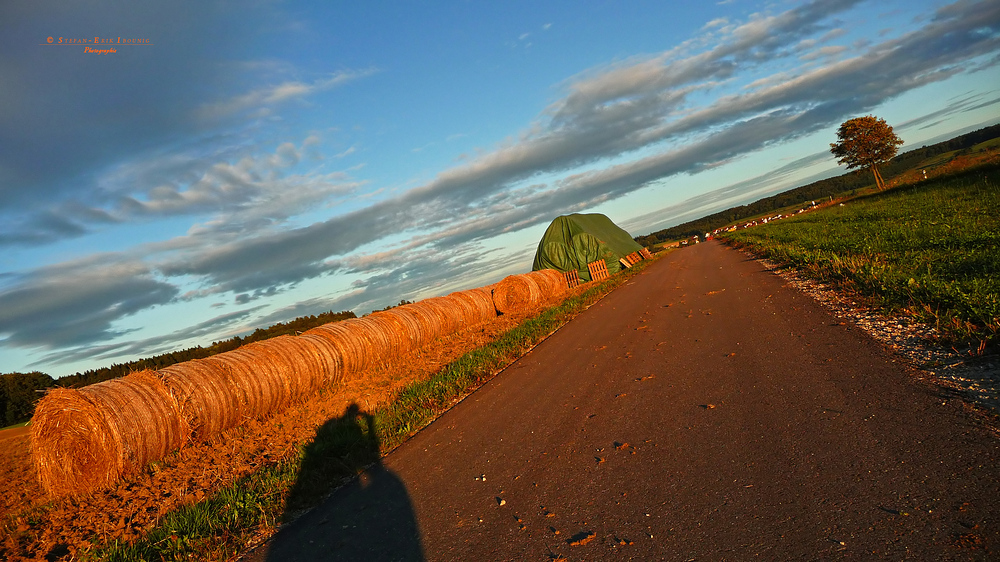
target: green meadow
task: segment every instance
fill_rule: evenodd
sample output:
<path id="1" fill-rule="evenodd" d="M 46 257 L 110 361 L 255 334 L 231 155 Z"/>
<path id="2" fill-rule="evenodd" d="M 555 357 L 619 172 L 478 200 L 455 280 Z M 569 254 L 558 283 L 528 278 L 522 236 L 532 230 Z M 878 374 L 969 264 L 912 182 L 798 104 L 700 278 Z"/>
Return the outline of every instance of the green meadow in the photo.
<path id="1" fill-rule="evenodd" d="M 887 313 L 905 312 L 936 326 L 945 337 L 955 342 L 995 345 L 1000 324 L 1000 166 L 992 165 L 851 199 L 839 205 L 724 235 L 728 241 L 788 266 L 796 268 L 811 277 L 847 289 Z"/>

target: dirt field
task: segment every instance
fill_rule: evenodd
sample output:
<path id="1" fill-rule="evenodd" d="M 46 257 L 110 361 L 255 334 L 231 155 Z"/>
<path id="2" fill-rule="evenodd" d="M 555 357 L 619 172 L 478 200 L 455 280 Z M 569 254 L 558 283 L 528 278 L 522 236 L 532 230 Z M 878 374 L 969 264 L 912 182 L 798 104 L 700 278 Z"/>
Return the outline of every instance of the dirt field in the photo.
<path id="1" fill-rule="evenodd" d="M 27 426 L 23 426 L 19 427 L 13 428 L 8 429 L 0 430 L 0 441 L 14 438 L 26 435 L 28 435 L 30 428 Z"/>
<path id="2" fill-rule="evenodd" d="M 150 466 L 141 474 L 112 488 L 83 497 L 62 499 L 49 504 L 32 468 L 27 430 L 4 440 L 0 452 L 0 522 L 4 526 L 0 543 L 0 560 L 73 560 L 82 551 L 110 540 L 132 541 L 154 526 L 160 517 L 182 505 L 198 501 L 262 465 L 272 463 L 294 453 L 299 445 L 308 441 L 325 421 L 342 415 L 349 404 L 356 403 L 364 410 L 371 410 L 382 404 L 411 382 L 427 378 L 464 353 L 492 341 L 530 315 L 506 315 L 488 323 L 439 340 L 430 346 L 365 373 L 356 379 L 322 391 L 314 397 L 262 422 L 253 421 L 229 431 L 209 442 L 191 445 Z"/>

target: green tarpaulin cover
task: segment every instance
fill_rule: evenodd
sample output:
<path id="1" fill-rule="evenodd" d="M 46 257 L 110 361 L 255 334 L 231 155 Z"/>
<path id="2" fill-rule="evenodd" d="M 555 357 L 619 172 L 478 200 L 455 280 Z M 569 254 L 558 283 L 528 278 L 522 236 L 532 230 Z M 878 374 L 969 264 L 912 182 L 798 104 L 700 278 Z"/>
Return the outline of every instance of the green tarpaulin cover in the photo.
<path id="1" fill-rule="evenodd" d="M 533 264 L 532 270 L 553 269 L 565 272 L 577 269 L 581 280 L 590 281 L 590 276 L 587 264 L 604 258 L 609 274 L 621 270 L 619 259 L 631 253 L 640 251 L 642 247 L 624 230 L 619 227 L 603 214 L 573 214 L 556 217 L 547 229 L 538 245 Z"/>

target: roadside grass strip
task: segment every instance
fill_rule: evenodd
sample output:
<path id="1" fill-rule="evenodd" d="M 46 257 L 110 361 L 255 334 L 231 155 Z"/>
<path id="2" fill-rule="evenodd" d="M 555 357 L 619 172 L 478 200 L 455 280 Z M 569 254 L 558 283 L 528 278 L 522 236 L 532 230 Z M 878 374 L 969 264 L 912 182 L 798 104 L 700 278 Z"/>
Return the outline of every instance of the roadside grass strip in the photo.
<path id="1" fill-rule="evenodd" d="M 342 417 L 330 420 L 318 429 L 315 439 L 303 446 L 292 459 L 265 466 L 206 499 L 169 513 L 141 539 L 131 544 L 109 542 L 87 554 L 85 559 L 110 561 L 215 560 L 234 558 L 258 538 L 269 535 L 274 528 L 293 519 L 304 510 L 319 504 L 329 493 L 361 472 L 531 349 L 571 319 L 644 270 L 652 261 L 644 260 L 631 269 L 621 272 L 560 304 L 524 321 L 489 344 L 466 353 L 430 378 L 407 386 L 389 403 L 371 412 L 350 411 Z"/>
<path id="2" fill-rule="evenodd" d="M 869 304 L 887 313 L 905 312 L 926 323 L 934 325 L 943 336 L 954 343 L 978 345 L 980 350 L 997 345 L 1000 328 L 1000 167 L 995 164 L 962 173 L 908 185 L 846 201 L 843 206 L 835 206 L 780 221 L 725 234 L 724 239 L 755 254 L 796 269 L 810 277 L 858 294 Z"/>

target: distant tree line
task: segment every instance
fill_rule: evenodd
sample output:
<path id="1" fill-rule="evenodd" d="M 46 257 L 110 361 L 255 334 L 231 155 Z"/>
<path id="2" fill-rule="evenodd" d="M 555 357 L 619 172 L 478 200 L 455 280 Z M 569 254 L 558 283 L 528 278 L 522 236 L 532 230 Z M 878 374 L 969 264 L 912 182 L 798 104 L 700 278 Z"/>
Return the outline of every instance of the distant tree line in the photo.
<path id="1" fill-rule="evenodd" d="M 0 374 L 0 427 L 17 424 L 28 420 L 32 415 L 35 403 L 41 395 L 38 391 L 51 387 L 56 384 L 50 375 L 36 371 L 28 373 L 14 373 Z"/>
<path id="2" fill-rule="evenodd" d="M 666 242 L 703 234 L 738 221 L 787 207 L 825 198 L 871 185 L 871 178 L 858 172 L 850 172 L 839 176 L 822 180 L 744 205 L 734 207 L 643 236 L 634 237 L 638 243 L 647 247 Z M 980 143 L 1000 137 L 1000 124 L 962 135 L 946 141 L 908 151 L 895 157 L 881 168 L 882 174 L 888 177 L 896 176 L 915 167 L 925 160 L 943 153 L 966 150 Z"/>
<path id="3" fill-rule="evenodd" d="M 315 315 L 304 316 L 284 323 L 278 323 L 266 328 L 260 328 L 245 337 L 238 336 L 213 343 L 207 347 L 198 346 L 123 363 L 77 373 L 56 379 L 42 372 L 0 374 L 0 422 L 4 422 L 0 427 L 30 420 L 35 404 L 42 394 L 37 392 L 54 386 L 76 388 L 124 376 L 131 372 L 148 369 L 155 370 L 193 359 L 200 359 L 232 350 L 249 343 L 284 335 L 294 335 L 320 325 L 357 317 L 353 312 L 345 311 L 335 313 L 331 311 Z"/>

